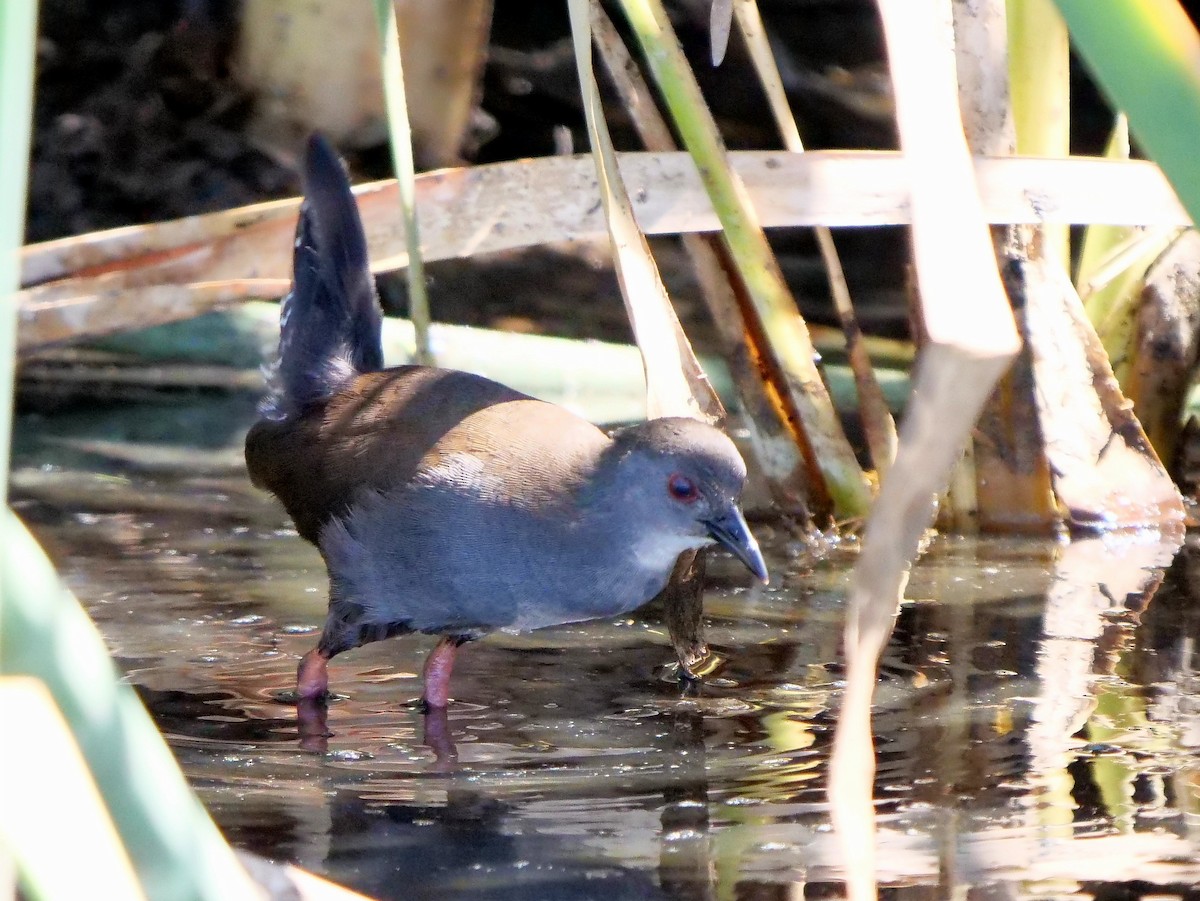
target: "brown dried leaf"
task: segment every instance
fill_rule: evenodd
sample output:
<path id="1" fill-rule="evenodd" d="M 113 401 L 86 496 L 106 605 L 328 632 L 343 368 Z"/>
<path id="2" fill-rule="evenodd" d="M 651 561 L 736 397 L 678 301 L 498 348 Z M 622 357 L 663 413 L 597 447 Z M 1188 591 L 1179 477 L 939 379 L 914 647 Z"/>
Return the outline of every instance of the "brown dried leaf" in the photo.
<path id="1" fill-rule="evenodd" d="M 104 327 L 106 305 L 123 303 L 128 311 L 140 311 L 145 325 L 189 316 L 221 302 L 283 293 L 290 278 L 291 250 L 298 198 L 145 226 L 123 228 L 29 246 L 22 250 L 21 348 L 90 334 Z M 583 157 L 530 160 L 423 174 L 416 181 L 425 260 L 456 258 L 562 240 L 601 238 L 606 233 L 602 213 L 595 203 L 596 182 L 591 160 Z M 1158 168 L 1142 161 L 979 159 L 975 165 L 991 222 L 1099 221 L 1181 226 L 1191 224 Z M 899 153 L 858 152 L 730 153 L 764 226 L 904 224 L 911 219 L 907 165 Z M 647 235 L 715 231 L 720 227 L 694 166 L 687 154 L 620 154 L 621 173 L 633 192 L 637 223 Z M 404 238 L 395 216 L 395 183 L 388 181 L 358 186 L 357 193 L 374 265 L 380 272 L 405 265 Z M 99 305 L 76 320 L 57 306 L 84 302 Z M 168 311 L 157 310 L 159 301 L 172 305 Z"/>
<path id="2" fill-rule="evenodd" d="M 1028 337 L 1033 353 L 1041 425 L 1056 494 L 1072 528 L 1087 530 L 1176 528 L 1183 520 L 1182 498 L 1154 451 L 1115 380 L 1103 348 L 1070 281 L 1060 267 L 1039 259 L 1023 264 L 1033 270 L 1024 280 Z"/>

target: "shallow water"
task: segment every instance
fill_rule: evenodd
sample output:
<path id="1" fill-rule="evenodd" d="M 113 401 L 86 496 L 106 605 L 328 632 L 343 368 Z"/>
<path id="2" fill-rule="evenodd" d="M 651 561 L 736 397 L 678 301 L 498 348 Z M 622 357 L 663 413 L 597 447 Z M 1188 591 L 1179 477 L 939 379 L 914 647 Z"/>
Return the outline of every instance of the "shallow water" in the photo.
<path id="1" fill-rule="evenodd" d="M 180 406 L 18 420 L 12 499 L 103 631 L 121 667 L 144 698 L 191 780 L 233 844 L 292 861 L 378 898 L 817 898 L 840 895 L 843 869 L 824 793 L 841 674 L 838 648 L 851 548 L 804 549 L 783 529 L 759 525 L 774 583 L 753 588 L 738 564 L 719 558 L 710 566 L 709 638 L 727 662 L 698 689 L 681 693 L 658 612 L 471 644 L 459 655 L 448 716 L 428 720 L 410 707 L 430 637 L 404 637 L 347 653 L 330 665 L 333 688 L 342 694 L 325 719 L 280 701 L 323 618 L 325 579 L 318 554 L 295 536 L 278 506 L 248 485 L 240 463 L 239 437 L 252 418 L 250 401 L 209 397 Z M 916 569 L 881 671 L 876 710 L 879 876 L 890 897 L 925 898 L 972 890 L 977 897 L 1085 897 L 1190 896 L 1199 885 L 1200 687 L 1196 674 L 1200 613 L 1192 595 L 1198 556 L 1190 543 L 1163 575 L 1164 552 L 1145 541 L 1044 542 L 936 540 Z"/>

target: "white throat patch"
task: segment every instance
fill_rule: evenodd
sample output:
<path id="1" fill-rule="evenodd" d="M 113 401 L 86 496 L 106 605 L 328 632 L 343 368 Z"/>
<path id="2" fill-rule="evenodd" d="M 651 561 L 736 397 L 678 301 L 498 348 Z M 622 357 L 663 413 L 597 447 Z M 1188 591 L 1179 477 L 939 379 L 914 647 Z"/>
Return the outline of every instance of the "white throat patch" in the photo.
<path id="1" fill-rule="evenodd" d="M 699 548 L 714 543 L 713 539 L 707 536 L 686 536 L 665 534 L 656 532 L 644 536 L 633 548 L 634 556 L 639 566 L 652 570 L 662 570 L 671 568 L 681 553 L 686 550 Z"/>

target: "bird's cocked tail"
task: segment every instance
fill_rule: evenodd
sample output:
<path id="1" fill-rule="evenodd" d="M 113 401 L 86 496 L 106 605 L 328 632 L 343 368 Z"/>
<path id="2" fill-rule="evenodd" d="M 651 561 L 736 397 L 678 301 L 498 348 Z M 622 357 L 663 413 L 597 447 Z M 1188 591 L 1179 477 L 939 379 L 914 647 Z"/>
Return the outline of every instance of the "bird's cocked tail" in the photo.
<path id="1" fill-rule="evenodd" d="M 304 170 L 304 193 L 294 244 L 294 271 L 292 289 L 281 304 L 279 354 L 268 375 L 270 392 L 263 404 L 263 416 L 280 420 L 301 411 L 309 404 L 327 398 L 359 374 L 384 368 L 381 341 L 381 313 L 369 266 L 365 234 L 346 172 L 328 140 L 315 134 L 308 141 Z"/>

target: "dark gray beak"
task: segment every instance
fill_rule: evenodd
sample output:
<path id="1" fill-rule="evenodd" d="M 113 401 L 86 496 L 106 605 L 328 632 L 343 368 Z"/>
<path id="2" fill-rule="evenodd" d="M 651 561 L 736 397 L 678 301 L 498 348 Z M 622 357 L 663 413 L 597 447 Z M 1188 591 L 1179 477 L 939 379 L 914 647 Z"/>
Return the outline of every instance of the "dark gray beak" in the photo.
<path id="1" fill-rule="evenodd" d="M 740 510 L 734 505 L 723 516 L 705 521 L 710 536 L 724 546 L 746 565 L 749 570 L 765 585 L 769 582 L 768 572 L 758 544 L 751 532 Z"/>

